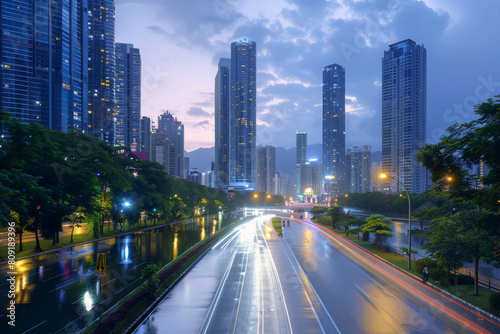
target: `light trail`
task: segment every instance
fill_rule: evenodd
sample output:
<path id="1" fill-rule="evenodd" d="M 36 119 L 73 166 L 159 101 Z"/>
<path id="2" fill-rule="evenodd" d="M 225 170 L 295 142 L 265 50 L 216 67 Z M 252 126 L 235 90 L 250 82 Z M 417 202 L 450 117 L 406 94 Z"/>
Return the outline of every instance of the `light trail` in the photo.
<path id="1" fill-rule="evenodd" d="M 461 315 L 434 299 L 422 293 L 415 288 L 387 270 L 386 268 L 394 270 L 395 269 L 379 258 L 350 241 L 343 238 L 334 232 L 314 223 L 306 222 L 306 224 L 316 229 L 329 237 L 365 264 L 378 271 L 382 271 L 386 276 L 397 283 L 411 293 L 439 310 L 463 325 L 467 328 L 472 330 L 477 333 L 492 333 L 475 324 L 468 319 Z M 485 320 L 499 327 L 500 331 L 500 325 L 474 311 L 467 308 L 443 294 L 416 280 L 405 272 L 397 272 L 419 283 L 421 287 L 425 288 L 431 292 L 435 293 L 449 301 Z M 347 247 L 345 243 L 356 249 L 366 255 L 375 260 L 385 267 L 375 266 L 374 262 L 367 261 L 366 257 L 362 256 L 351 249 Z"/>

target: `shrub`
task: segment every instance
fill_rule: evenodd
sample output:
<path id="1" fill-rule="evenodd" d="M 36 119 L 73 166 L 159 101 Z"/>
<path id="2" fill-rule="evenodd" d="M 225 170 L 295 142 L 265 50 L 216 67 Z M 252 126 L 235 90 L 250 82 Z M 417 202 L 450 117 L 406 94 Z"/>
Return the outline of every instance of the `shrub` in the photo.
<path id="1" fill-rule="evenodd" d="M 332 218 L 328 216 L 321 216 L 320 219 L 320 223 L 330 226 L 332 225 Z"/>
<path id="2" fill-rule="evenodd" d="M 446 271 L 442 268 L 438 267 L 439 268 L 429 268 L 429 277 L 433 279 L 434 280 L 440 280 L 441 277 L 446 275 Z M 422 269 L 423 271 L 423 266 Z"/>
<path id="3" fill-rule="evenodd" d="M 494 308 L 500 310 L 500 293 L 494 293 L 489 296 L 489 305 Z"/>
<path id="4" fill-rule="evenodd" d="M 363 241 L 369 241 L 369 232 L 363 232 Z"/>
<path id="5" fill-rule="evenodd" d="M 417 260 L 416 263 L 416 267 L 415 267 L 417 272 L 422 273 L 423 271 L 424 265 L 427 264 L 427 266 L 429 269 L 434 268 L 438 268 L 438 266 L 437 261 L 433 260 L 429 258 L 422 258 L 424 259 Z"/>
<path id="6" fill-rule="evenodd" d="M 456 281 L 458 285 L 470 285 L 474 284 L 474 278 L 469 276 L 462 275 L 458 275 L 456 278 Z"/>

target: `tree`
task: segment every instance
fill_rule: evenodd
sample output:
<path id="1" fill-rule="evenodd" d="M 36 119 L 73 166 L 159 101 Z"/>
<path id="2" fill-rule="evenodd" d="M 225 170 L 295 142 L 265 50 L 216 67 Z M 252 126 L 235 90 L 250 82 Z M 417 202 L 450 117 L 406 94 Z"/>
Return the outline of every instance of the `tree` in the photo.
<path id="1" fill-rule="evenodd" d="M 328 209 L 327 214 L 331 216 L 332 218 L 332 229 L 336 228 L 339 222 L 340 222 L 340 218 L 344 213 L 344 208 L 341 206 L 337 205 Z"/>
<path id="2" fill-rule="evenodd" d="M 431 224 L 431 241 L 422 247 L 426 249 L 431 256 L 451 271 L 461 268 L 464 260 L 473 260 L 474 264 L 474 276 L 475 282 L 474 295 L 478 295 L 478 264 L 481 259 L 498 267 L 499 263 L 494 260 L 492 253 L 493 249 L 500 241 L 500 229 L 497 215 L 488 212 L 475 205 L 468 205 L 468 207 L 460 207 L 457 213 L 439 218 L 433 220 Z"/>
<path id="3" fill-rule="evenodd" d="M 424 146 L 422 150 L 416 154 L 418 159 L 424 166 L 432 172 L 432 180 L 440 186 L 448 188 L 453 198 L 462 198 L 472 202 L 487 210 L 499 213 L 500 201 L 500 153 L 500 102 L 497 96 L 497 100 L 489 99 L 485 102 L 476 106 L 474 111 L 478 118 L 470 122 L 462 124 L 458 123 L 448 128 L 449 135 L 443 136 L 437 144 Z M 471 187 L 477 178 L 468 174 L 464 168 L 481 162 L 486 164 L 491 171 L 479 181 L 488 186 L 481 189 L 475 189 Z"/>
<path id="4" fill-rule="evenodd" d="M 391 224 L 391 219 L 390 219 L 378 214 L 376 214 L 366 218 L 366 224 L 360 229 L 364 232 L 373 232 L 375 235 L 375 242 L 373 246 L 376 249 L 379 244 L 381 245 L 382 249 L 384 248 L 383 239 L 388 236 L 393 236 Z"/>
<path id="5" fill-rule="evenodd" d="M 85 218 L 85 208 L 81 207 L 78 207 L 75 212 L 65 217 L 69 221 L 71 230 L 71 237 L 70 242 L 73 243 L 73 239 L 74 231 L 75 227 L 81 228 L 81 224 Z"/>
<path id="6" fill-rule="evenodd" d="M 325 209 L 324 207 L 315 206 L 311 209 L 311 213 L 314 215 L 313 219 L 316 219 L 316 216 L 319 215 L 324 214 L 326 210 Z"/>
<path id="7" fill-rule="evenodd" d="M 158 274 L 159 268 L 154 264 L 150 265 L 147 265 L 145 268 L 141 270 L 142 278 L 146 280 L 147 281 L 148 289 L 148 293 L 151 295 L 157 287 L 160 282 L 158 278 Z"/>

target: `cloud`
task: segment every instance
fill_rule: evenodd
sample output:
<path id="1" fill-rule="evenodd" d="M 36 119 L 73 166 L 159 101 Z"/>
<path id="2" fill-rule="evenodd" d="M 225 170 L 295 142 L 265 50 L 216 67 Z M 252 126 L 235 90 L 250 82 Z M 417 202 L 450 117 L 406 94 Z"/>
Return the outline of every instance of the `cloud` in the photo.
<path id="1" fill-rule="evenodd" d="M 187 115 L 197 117 L 211 117 L 213 114 L 207 112 L 200 108 L 196 107 L 192 107 L 187 111 Z"/>

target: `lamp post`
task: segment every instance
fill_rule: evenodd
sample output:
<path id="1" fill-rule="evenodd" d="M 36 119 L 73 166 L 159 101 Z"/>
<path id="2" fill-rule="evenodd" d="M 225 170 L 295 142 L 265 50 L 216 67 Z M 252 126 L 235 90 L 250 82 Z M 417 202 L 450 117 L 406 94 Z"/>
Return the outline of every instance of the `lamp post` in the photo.
<path id="1" fill-rule="evenodd" d="M 407 196 L 409 205 L 408 214 L 409 229 L 408 230 L 408 269 L 411 270 L 411 205 L 409 193 L 408 193 L 404 184 L 397 179 L 389 175 L 385 174 L 380 174 L 380 178 L 384 179 L 388 177 L 394 180 L 400 184 L 403 188 Z"/>
<path id="2" fill-rule="evenodd" d="M 271 195 L 267 194 L 265 197 L 265 201 L 264 212 L 266 211 L 267 201 L 268 198 L 271 198 Z"/>

